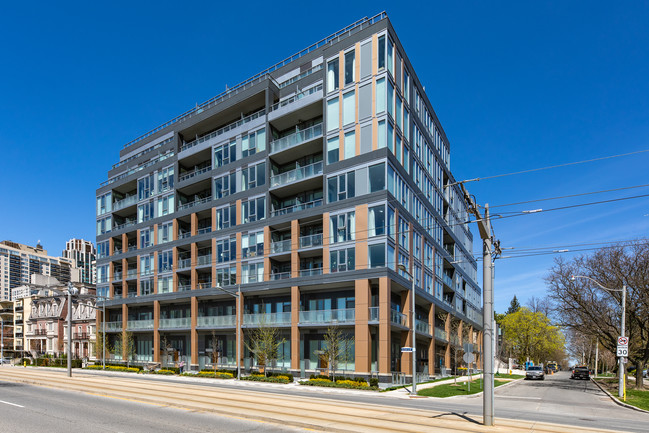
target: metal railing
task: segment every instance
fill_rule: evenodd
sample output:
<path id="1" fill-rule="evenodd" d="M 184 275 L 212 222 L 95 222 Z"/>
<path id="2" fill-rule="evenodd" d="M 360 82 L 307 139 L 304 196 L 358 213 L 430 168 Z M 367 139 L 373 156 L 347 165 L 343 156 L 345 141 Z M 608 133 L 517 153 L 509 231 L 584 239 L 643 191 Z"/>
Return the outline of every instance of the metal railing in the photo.
<path id="1" fill-rule="evenodd" d="M 430 324 L 427 322 L 417 319 L 415 322 L 416 333 L 424 333 L 430 335 Z"/>
<path id="2" fill-rule="evenodd" d="M 213 132 L 198 138 L 190 142 L 183 144 L 180 149 L 181 152 L 220 135 L 233 129 L 265 115 L 265 109 L 262 109 L 254 113 L 237 121 L 231 123 Z"/>
<path id="3" fill-rule="evenodd" d="M 189 328 L 191 324 L 191 319 L 187 317 L 185 318 L 176 318 L 166 319 L 168 318 L 163 319 L 161 318 L 159 322 L 159 328 Z"/>
<path id="4" fill-rule="evenodd" d="M 174 156 L 175 152 L 173 151 L 167 151 L 167 152 L 159 156 L 137 166 L 125 172 L 111 178 L 101 183 L 100 186 L 105 186 L 127 177 L 157 163 L 166 159 Z"/>
<path id="5" fill-rule="evenodd" d="M 285 81 L 280 83 L 279 86 L 280 89 L 283 88 L 317 72 L 323 69 L 323 64 L 321 63 L 304 72 Z"/>
<path id="6" fill-rule="evenodd" d="M 271 216 L 279 216 L 284 215 L 303 210 L 320 206 L 324 203 L 322 199 L 317 200 L 306 203 L 302 203 L 287 207 L 271 211 Z"/>
<path id="7" fill-rule="evenodd" d="M 180 205 L 178 209 L 178 210 L 182 210 L 186 209 L 202 204 L 206 203 L 211 201 L 213 199 L 210 197 L 203 197 L 205 198 L 198 199 L 191 202 L 185 203 Z"/>
<path id="8" fill-rule="evenodd" d="M 388 17 L 386 12 L 382 12 L 372 17 L 365 17 L 344 28 L 274 65 L 227 90 L 203 103 L 160 125 L 145 133 L 124 145 L 125 148 L 143 140 L 168 126 L 187 119 L 202 112 L 206 109 L 211 107 L 228 98 L 232 97 L 240 91 L 246 89 L 268 77 L 270 73 L 325 45 L 337 42 L 353 34 L 353 32 L 358 31 Z"/>
<path id="9" fill-rule="evenodd" d="M 301 269 L 299 272 L 300 277 L 317 276 L 322 275 L 323 273 L 323 268 L 314 268 L 310 269 Z"/>
<path id="10" fill-rule="evenodd" d="M 323 135 L 323 125 L 321 122 L 306 129 L 295 132 L 287 136 L 275 140 L 270 143 L 270 152 L 272 153 L 281 151 Z"/>
<path id="11" fill-rule="evenodd" d="M 311 235 L 303 236 L 299 238 L 299 247 L 302 248 L 321 247 L 322 245 L 323 236 L 321 232 L 320 234 L 315 234 Z"/>
<path id="12" fill-rule="evenodd" d="M 192 236 L 190 231 L 184 231 L 186 232 L 180 231 L 179 232 L 179 239 L 183 239 L 188 238 Z"/>
<path id="13" fill-rule="evenodd" d="M 178 269 L 183 269 L 192 267 L 191 266 L 191 259 L 189 258 L 185 259 L 179 259 L 178 262 Z"/>
<path id="14" fill-rule="evenodd" d="M 197 230 L 197 235 L 206 234 L 211 232 L 212 231 L 211 227 L 205 227 Z"/>
<path id="15" fill-rule="evenodd" d="M 299 322 L 302 324 L 325 323 L 349 323 L 355 321 L 355 309 L 351 308 L 349 309 L 338 309 L 324 310 L 302 311 L 299 312 Z"/>
<path id="16" fill-rule="evenodd" d="M 209 265 L 211 264 L 212 256 L 211 254 L 206 254 L 208 255 L 198 256 L 197 261 L 197 266 Z"/>
<path id="17" fill-rule="evenodd" d="M 137 195 L 133 194 L 135 195 L 128 196 L 120 200 L 113 203 L 113 211 L 116 211 L 135 204 L 137 203 Z"/>
<path id="18" fill-rule="evenodd" d="M 272 280 L 278 280 L 287 279 L 291 278 L 291 272 L 289 271 L 290 272 L 271 273 L 269 277 L 271 281 Z"/>
<path id="19" fill-rule="evenodd" d="M 127 279 L 133 279 L 137 278 L 137 269 L 129 269 L 127 272 Z"/>
<path id="20" fill-rule="evenodd" d="M 113 165 L 112 168 L 113 169 L 117 168 L 129 162 L 155 150 L 170 142 L 174 140 L 173 136 L 162 141 L 151 147 L 145 149 L 140 152 L 125 159 Z"/>
<path id="21" fill-rule="evenodd" d="M 443 282 L 448 286 L 452 288 L 453 288 L 453 278 L 448 276 L 449 275 L 444 274 L 443 277 Z"/>
<path id="22" fill-rule="evenodd" d="M 300 167 L 271 177 L 270 186 L 273 187 L 290 184 L 307 178 L 323 174 L 323 165 L 322 161 L 321 161 L 302 167 Z"/>
<path id="23" fill-rule="evenodd" d="M 212 282 L 210 281 L 201 281 L 203 282 L 198 282 L 197 287 L 198 285 L 198 289 L 207 289 L 212 288 Z"/>
<path id="24" fill-rule="evenodd" d="M 154 324 L 152 319 L 146 319 L 144 320 L 131 320 L 127 321 L 127 329 L 153 329 Z"/>
<path id="25" fill-rule="evenodd" d="M 236 322 L 236 315 L 227 315 L 223 316 L 203 316 L 197 318 L 197 326 L 210 326 L 227 327 L 231 327 L 235 326 Z"/>
<path id="26" fill-rule="evenodd" d="M 186 291 L 190 291 L 191 289 L 191 284 L 179 284 L 178 287 L 178 292 Z"/>
<path id="27" fill-rule="evenodd" d="M 391 310 L 391 314 L 390 318 L 392 323 L 398 324 L 403 326 L 407 326 L 408 322 L 407 317 L 406 315 L 395 310 Z"/>
<path id="28" fill-rule="evenodd" d="M 136 220 L 127 220 L 127 221 L 121 224 L 118 224 L 114 226 L 113 230 L 115 231 L 123 229 L 127 227 L 136 225 Z"/>
<path id="29" fill-rule="evenodd" d="M 283 107 L 291 104 L 323 89 L 323 84 L 318 85 L 310 88 L 296 94 L 282 101 L 280 101 L 272 105 L 269 110 L 269 113 Z"/>
<path id="30" fill-rule="evenodd" d="M 179 176 L 178 181 L 180 182 L 193 177 L 207 172 L 211 170 L 212 169 L 211 165 L 198 169 L 196 167 L 194 170 L 186 172 Z"/>
<path id="31" fill-rule="evenodd" d="M 118 281 L 122 279 L 122 272 L 114 272 L 113 277 L 113 281 Z"/>
<path id="32" fill-rule="evenodd" d="M 282 241 L 273 242 L 272 241 L 270 246 L 271 248 L 271 253 L 275 253 L 290 252 L 291 250 L 291 241 L 290 239 Z"/>
<path id="33" fill-rule="evenodd" d="M 243 314 L 243 325 L 259 325 L 263 323 L 267 325 L 287 324 L 291 324 L 291 312 L 283 312 L 279 313 L 250 314 Z"/>

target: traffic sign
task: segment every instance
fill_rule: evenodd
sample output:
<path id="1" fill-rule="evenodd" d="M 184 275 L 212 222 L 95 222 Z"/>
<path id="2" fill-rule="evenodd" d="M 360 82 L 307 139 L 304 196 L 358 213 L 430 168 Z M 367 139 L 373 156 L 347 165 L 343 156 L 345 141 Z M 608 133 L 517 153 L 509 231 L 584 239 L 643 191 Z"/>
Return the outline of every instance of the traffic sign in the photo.
<path id="1" fill-rule="evenodd" d="M 401 352 L 413 352 L 413 348 L 411 347 L 402 347 L 401 350 Z"/>
<path id="2" fill-rule="evenodd" d="M 617 357 L 627 357 L 628 355 L 628 346 L 618 346 L 617 349 Z"/>
<path id="3" fill-rule="evenodd" d="M 629 337 L 619 336 L 617 340 L 617 345 L 620 346 L 628 346 L 629 339 L 627 338 Z"/>
<path id="4" fill-rule="evenodd" d="M 470 363 L 474 362 L 475 359 L 475 355 L 472 353 L 468 352 L 463 355 L 463 359 L 466 363 Z"/>
<path id="5" fill-rule="evenodd" d="M 465 353 L 473 352 L 473 344 L 469 343 L 464 343 L 463 345 L 463 349 Z"/>

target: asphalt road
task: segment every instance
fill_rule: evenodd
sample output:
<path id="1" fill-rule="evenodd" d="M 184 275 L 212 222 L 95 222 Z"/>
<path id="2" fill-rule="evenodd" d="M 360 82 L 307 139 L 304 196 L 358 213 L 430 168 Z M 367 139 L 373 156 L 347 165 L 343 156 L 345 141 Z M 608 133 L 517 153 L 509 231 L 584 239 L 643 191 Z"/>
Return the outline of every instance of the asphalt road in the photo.
<path id="1" fill-rule="evenodd" d="M 213 413 L 197 412 L 118 399 L 95 396 L 81 393 L 0 381 L 0 432 L 31 433 L 35 432 L 68 433 L 109 433 L 223 432 L 290 433 L 306 431 L 297 428 L 218 415 Z"/>

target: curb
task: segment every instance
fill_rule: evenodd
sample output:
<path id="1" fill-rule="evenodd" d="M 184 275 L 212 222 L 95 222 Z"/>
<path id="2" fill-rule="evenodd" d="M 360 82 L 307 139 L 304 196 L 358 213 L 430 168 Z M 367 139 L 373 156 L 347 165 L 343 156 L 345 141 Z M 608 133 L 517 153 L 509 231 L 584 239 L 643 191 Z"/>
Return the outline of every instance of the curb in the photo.
<path id="1" fill-rule="evenodd" d="M 622 407 L 628 408 L 637 411 L 645 413 L 649 413 L 649 411 L 647 410 L 642 409 L 632 405 L 630 405 L 621 401 L 610 393 L 609 391 L 605 389 L 596 381 L 592 378 L 590 380 L 597 385 L 597 387 L 601 390 L 613 400 L 613 402 Z"/>

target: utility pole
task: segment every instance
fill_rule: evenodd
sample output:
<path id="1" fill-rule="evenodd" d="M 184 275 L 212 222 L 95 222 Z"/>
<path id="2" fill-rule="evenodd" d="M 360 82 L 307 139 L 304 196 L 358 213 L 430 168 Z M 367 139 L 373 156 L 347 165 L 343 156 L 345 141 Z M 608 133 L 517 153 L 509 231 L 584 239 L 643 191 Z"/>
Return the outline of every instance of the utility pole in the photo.
<path id="1" fill-rule="evenodd" d="M 484 205 L 484 216 L 480 215 L 479 209 L 474 199 L 468 192 L 462 183 L 460 184 L 467 203 L 469 212 L 475 216 L 481 238 L 483 242 L 483 380 L 484 384 L 483 403 L 483 425 L 494 426 L 494 348 L 493 341 L 495 337 L 494 332 L 494 312 L 493 307 L 494 299 L 492 279 L 494 255 L 491 248 L 495 246 L 495 254 L 500 254 L 499 241 L 492 241 L 489 208 L 489 204 Z"/>

